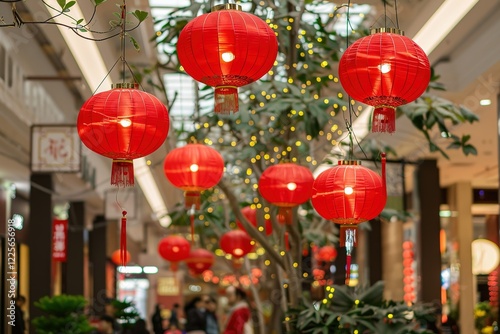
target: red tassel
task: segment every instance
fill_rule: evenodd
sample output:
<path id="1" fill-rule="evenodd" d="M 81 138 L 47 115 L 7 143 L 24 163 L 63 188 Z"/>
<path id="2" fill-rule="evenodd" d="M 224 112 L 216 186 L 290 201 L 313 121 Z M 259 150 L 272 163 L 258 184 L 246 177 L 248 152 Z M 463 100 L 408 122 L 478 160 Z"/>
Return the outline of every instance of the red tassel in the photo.
<path id="1" fill-rule="evenodd" d="M 215 88 L 215 113 L 224 114 L 230 114 L 239 112 L 238 91 L 237 87 L 231 86 L 220 86 Z"/>
<path id="2" fill-rule="evenodd" d="M 284 236 L 284 240 L 285 246 L 286 251 L 289 251 L 290 249 L 289 236 L 288 232 L 285 232 Z"/>
<path id="3" fill-rule="evenodd" d="M 282 224 L 284 224 L 291 225 L 293 221 L 293 212 L 291 207 L 280 207 L 278 213 L 278 221 Z"/>
<path id="4" fill-rule="evenodd" d="M 129 187 L 134 186 L 134 168 L 132 160 L 119 159 L 117 160 L 113 160 L 112 166 L 111 179 L 111 184 L 120 187 Z"/>
<path id="5" fill-rule="evenodd" d="M 178 262 L 171 262 L 170 265 L 170 269 L 172 272 L 176 272 L 178 269 Z"/>
<path id="6" fill-rule="evenodd" d="M 381 107 L 376 107 L 373 113 L 372 124 L 372 132 L 376 132 L 393 133 L 395 132 L 395 120 L 396 116 L 395 109 L 397 108 L 390 106 L 379 106 Z"/>
<path id="7" fill-rule="evenodd" d="M 340 228 L 340 233 L 339 235 L 340 239 L 339 243 L 340 247 L 345 247 L 346 237 L 348 231 L 352 231 L 354 238 L 354 242 L 353 246 L 356 247 L 357 245 L 357 225 L 341 225 Z"/>
<path id="8" fill-rule="evenodd" d="M 200 209 L 201 201 L 200 194 L 201 193 L 197 192 L 186 191 L 184 195 L 185 199 L 185 208 L 187 209 L 191 209 L 193 206 L 194 205 L 196 210 L 198 210 Z"/>
<path id="9" fill-rule="evenodd" d="M 190 216 L 190 224 L 191 238 L 191 242 L 194 246 L 194 240 L 195 242 L 194 237 L 195 229 L 194 218 L 194 214 L 193 212 Z"/>
<path id="10" fill-rule="evenodd" d="M 127 251 L 127 247 L 126 240 L 127 242 L 126 225 L 126 221 L 127 223 L 126 216 L 127 212 L 123 210 L 122 214 L 121 223 L 121 227 L 120 248 L 120 258 L 121 266 L 125 266 L 126 265 Z"/>
<path id="11" fill-rule="evenodd" d="M 348 285 L 349 285 L 350 278 L 351 262 L 351 254 L 347 254 L 346 257 L 346 275 L 345 284 Z"/>

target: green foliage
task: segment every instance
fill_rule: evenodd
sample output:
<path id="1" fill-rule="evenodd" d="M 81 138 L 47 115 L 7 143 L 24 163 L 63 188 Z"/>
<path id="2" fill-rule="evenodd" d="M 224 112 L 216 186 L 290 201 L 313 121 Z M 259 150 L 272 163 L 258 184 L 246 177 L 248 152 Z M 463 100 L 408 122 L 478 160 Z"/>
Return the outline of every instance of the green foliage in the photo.
<path id="1" fill-rule="evenodd" d="M 289 314 L 291 328 L 295 329 L 289 333 L 309 333 L 314 334 L 318 333 L 335 334 L 369 333 L 378 334 L 397 333 L 404 334 L 433 333 L 423 329 L 421 325 L 433 321 L 433 308 L 426 305 L 407 305 L 402 302 L 384 301 L 383 297 L 384 283 L 380 281 L 366 289 L 358 291 L 346 286 L 335 285 L 327 288 L 325 299 L 321 302 L 307 302 L 300 309 L 294 310 Z"/>
<path id="2" fill-rule="evenodd" d="M 486 301 L 482 302 L 480 302 L 475 305 L 474 312 L 474 322 L 475 328 L 479 330 L 480 331 L 484 328 L 489 325 L 491 325 L 492 321 L 495 317 L 494 316 L 492 307 L 490 303 Z"/>
<path id="3" fill-rule="evenodd" d="M 86 303 L 84 296 L 62 295 L 51 297 L 46 296 L 35 302 L 35 306 L 47 314 L 33 319 L 33 324 L 38 334 L 81 334 L 90 333 L 93 329 L 90 325 L 87 318 L 83 313 Z"/>
<path id="4" fill-rule="evenodd" d="M 123 329 L 125 330 L 133 328 L 134 324 L 140 317 L 138 312 L 133 302 L 124 300 L 126 301 L 112 300 L 111 304 L 115 310 L 114 316 L 120 324 Z"/>

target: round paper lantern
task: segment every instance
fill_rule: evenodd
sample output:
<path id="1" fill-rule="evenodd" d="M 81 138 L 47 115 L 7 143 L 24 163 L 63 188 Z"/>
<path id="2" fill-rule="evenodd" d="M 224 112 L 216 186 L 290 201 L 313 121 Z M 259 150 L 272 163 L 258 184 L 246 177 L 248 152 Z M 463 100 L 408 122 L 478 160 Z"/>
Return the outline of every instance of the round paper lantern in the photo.
<path id="1" fill-rule="evenodd" d="M 278 47 L 276 35 L 266 22 L 252 14 L 242 12 L 240 6 L 233 4 L 225 4 L 213 8 L 211 13 L 202 15 L 189 22 L 180 33 L 177 45 L 178 59 L 185 71 L 194 79 L 209 86 L 215 87 L 215 112 L 226 114 L 238 112 L 238 101 L 237 88 L 249 84 L 259 79 L 267 73 L 273 65 L 277 56 Z"/>
<path id="2" fill-rule="evenodd" d="M 203 191 L 215 186 L 219 182 L 223 175 L 224 169 L 224 161 L 220 153 L 211 147 L 200 144 L 192 143 L 173 150 L 167 154 L 164 163 L 164 172 L 169 181 L 175 186 L 185 191 L 185 208 L 190 208 L 194 205 L 196 209 L 200 209 L 200 193 Z"/>
<path id="3" fill-rule="evenodd" d="M 334 261 L 337 256 L 337 251 L 334 246 L 330 245 L 327 245 L 320 248 L 319 249 L 316 255 L 316 260 L 326 262 L 330 262 Z"/>
<path id="4" fill-rule="evenodd" d="M 339 65 L 339 79 L 344 89 L 353 99 L 375 107 L 372 122 L 372 132 L 387 132 L 391 133 L 395 131 L 395 108 L 413 101 L 424 93 L 429 83 L 431 74 L 429 61 L 424 51 L 414 42 L 410 38 L 403 36 L 398 29 L 378 29 L 372 31 L 371 35 L 361 38 L 348 47 L 341 58 Z"/>
<path id="5" fill-rule="evenodd" d="M 233 257 L 237 259 L 242 257 L 249 253 L 253 250 L 252 240 L 248 234 L 244 231 L 238 230 L 233 230 L 223 234 L 220 240 L 220 246 L 222 250 Z"/>
<path id="6" fill-rule="evenodd" d="M 292 163 L 282 163 L 280 164 L 271 166 L 264 171 L 261 176 L 258 183 L 258 188 L 260 193 L 266 200 L 280 208 L 280 220 L 288 223 L 292 222 L 291 208 L 301 204 L 309 200 L 312 193 L 312 187 L 314 180 L 312 173 L 308 168 Z"/>
<path id="7" fill-rule="evenodd" d="M 345 246 L 347 255 L 346 276 L 349 278 L 351 254 L 352 249 L 357 243 L 356 236 L 357 224 L 373 219 L 379 215 L 384 208 L 387 198 L 385 179 L 385 154 L 382 154 L 382 177 L 368 168 L 362 166 L 356 161 L 339 161 L 339 165 L 326 170 L 319 175 L 314 182 L 311 201 L 313 206 L 322 217 L 341 225 L 340 232 L 340 247 Z"/>
<path id="8" fill-rule="evenodd" d="M 257 218 L 257 209 L 251 206 L 248 206 L 241 209 L 241 212 L 245 217 L 253 226 L 257 227 L 258 223 Z M 265 232 L 267 236 L 271 235 L 273 231 L 272 223 L 270 219 L 265 219 Z M 237 220 L 236 223 L 239 229 L 244 230 L 246 230 L 241 222 Z"/>
<path id="9" fill-rule="evenodd" d="M 117 84 L 114 89 L 96 94 L 87 100 L 81 108 L 77 122 L 78 133 L 84 145 L 94 152 L 108 158 L 113 159 L 111 181 L 111 185 L 124 186 L 130 186 L 134 184 L 133 164 L 132 160 L 149 155 L 155 151 L 165 142 L 169 129 L 169 117 L 167 109 L 155 96 L 136 89 L 138 85 L 130 84 Z"/>
<path id="10" fill-rule="evenodd" d="M 191 272 L 196 275 L 200 275 L 205 271 L 211 268 L 211 267 L 215 261 L 215 258 L 212 252 L 204 249 L 199 248 L 197 249 L 191 250 L 189 256 L 186 260 L 187 265 Z"/>
<path id="11" fill-rule="evenodd" d="M 111 258 L 111 260 L 114 264 L 122 266 L 123 265 L 125 265 L 130 262 L 131 258 L 131 256 L 129 252 L 127 251 L 125 252 L 125 256 L 123 259 L 121 255 L 121 250 L 116 250 L 112 253 Z"/>
<path id="12" fill-rule="evenodd" d="M 175 272 L 178 268 L 178 262 L 182 261 L 188 258 L 190 254 L 190 243 L 184 238 L 180 236 L 175 235 L 171 235 L 164 238 L 159 242 L 158 248 L 158 252 L 162 258 L 170 262 L 171 262 L 171 270 Z"/>

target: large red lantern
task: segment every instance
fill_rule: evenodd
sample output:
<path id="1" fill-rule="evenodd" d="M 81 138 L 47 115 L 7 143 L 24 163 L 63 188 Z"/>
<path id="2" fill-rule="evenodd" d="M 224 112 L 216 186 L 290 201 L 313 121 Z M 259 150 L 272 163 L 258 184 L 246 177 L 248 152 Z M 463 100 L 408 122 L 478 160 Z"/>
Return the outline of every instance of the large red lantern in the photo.
<path id="1" fill-rule="evenodd" d="M 204 249 L 199 248 L 197 249 L 191 250 L 189 256 L 186 260 L 187 265 L 191 272 L 196 275 L 200 275 L 205 271 L 211 268 L 211 267 L 215 261 L 215 258 L 212 252 Z"/>
<path id="2" fill-rule="evenodd" d="M 259 192 L 266 200 L 280 208 L 280 220 L 289 223 L 292 221 L 291 208 L 301 204 L 309 200 L 311 196 L 314 179 L 312 173 L 308 168 L 292 163 L 281 163 L 283 164 L 274 165 L 266 169 L 262 174 L 258 183 Z"/>
<path id="3" fill-rule="evenodd" d="M 231 254 L 234 258 L 238 259 L 250 253 L 253 249 L 252 239 L 250 237 L 245 231 L 237 230 L 233 230 L 223 234 L 220 240 L 220 246 L 222 250 L 228 254 Z"/>
<path id="4" fill-rule="evenodd" d="M 190 208 L 194 205 L 196 209 L 200 209 L 200 193 L 203 191 L 215 186 L 221 180 L 224 170 L 224 162 L 222 157 L 218 151 L 208 146 L 200 144 L 188 144 L 182 147 L 177 148 L 168 153 L 164 162 L 164 172 L 169 181 L 175 186 L 185 191 L 185 208 Z"/>
<path id="5" fill-rule="evenodd" d="M 124 186 L 133 186 L 134 182 L 133 164 L 132 160 L 149 155 L 158 149 L 166 139 L 169 129 L 169 117 L 167 109 L 155 96 L 139 90 L 135 84 L 117 84 L 114 89 L 96 94 L 87 100 L 81 108 L 77 122 L 78 133 L 83 143 L 91 150 L 108 158 L 113 159 L 111 181 L 111 185 Z"/>
<path id="6" fill-rule="evenodd" d="M 341 225 L 340 234 L 340 246 L 346 246 L 347 262 L 347 277 L 349 277 L 350 267 L 350 257 L 352 249 L 357 244 L 356 233 L 358 224 L 375 218 L 383 211 L 387 198 L 385 179 L 385 153 L 382 156 L 382 176 L 365 167 L 361 166 L 357 161 L 339 161 L 339 165 L 326 170 L 319 175 L 314 182 L 311 201 L 313 206 L 322 217 Z"/>
<path id="7" fill-rule="evenodd" d="M 238 112 L 238 101 L 237 88 L 258 80 L 270 70 L 276 59 L 278 48 L 277 39 L 273 30 L 260 18 L 252 14 L 242 12 L 240 6 L 233 4 L 225 4 L 213 8 L 211 13 L 204 14 L 190 21 L 181 31 L 177 45 L 178 58 L 185 71 L 196 80 L 210 86 L 215 87 L 215 112 L 227 114 Z"/>
<path id="8" fill-rule="evenodd" d="M 131 258 L 131 254 L 127 251 L 126 250 L 125 255 L 126 256 L 122 257 L 122 251 L 119 249 L 113 252 L 111 256 L 111 260 L 114 264 L 122 266 L 125 265 L 130 262 Z"/>
<path id="9" fill-rule="evenodd" d="M 391 133 L 395 131 L 395 110 L 398 106 L 412 102 L 424 93 L 429 83 L 431 74 L 429 61 L 424 51 L 414 42 L 410 38 L 403 36 L 399 30 L 385 28 L 373 30 L 371 35 L 361 38 L 348 47 L 341 58 L 339 65 L 339 79 L 344 89 L 353 99 L 375 107 L 372 123 L 372 132 L 387 132 Z"/>
<path id="10" fill-rule="evenodd" d="M 257 211 L 256 207 L 248 206 L 241 209 L 241 212 L 246 219 L 255 227 L 257 227 L 258 223 L 257 218 Z M 264 225 L 265 223 L 265 225 L 264 229 L 267 236 L 271 235 L 273 231 L 272 223 L 270 219 L 265 219 Z M 241 222 L 237 220 L 236 223 L 239 229 L 244 230 L 246 230 Z"/>
<path id="11" fill-rule="evenodd" d="M 162 258 L 170 262 L 171 262 L 171 270 L 175 272 L 178 268 L 178 262 L 182 261 L 186 259 L 190 256 L 190 243 L 184 238 L 180 236 L 175 235 L 171 235 L 164 238 L 159 242 L 158 248 L 158 252 Z"/>

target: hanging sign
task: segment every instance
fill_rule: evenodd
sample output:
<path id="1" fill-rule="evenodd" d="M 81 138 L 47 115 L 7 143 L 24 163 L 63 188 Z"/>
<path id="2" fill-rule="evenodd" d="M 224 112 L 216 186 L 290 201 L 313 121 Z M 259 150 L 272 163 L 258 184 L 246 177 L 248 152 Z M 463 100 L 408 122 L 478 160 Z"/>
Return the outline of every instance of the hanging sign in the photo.
<path id="1" fill-rule="evenodd" d="M 62 220 L 54 219 L 53 222 L 52 245 L 52 256 L 53 260 L 60 262 L 66 262 L 67 256 L 67 240 L 68 220 Z"/>

